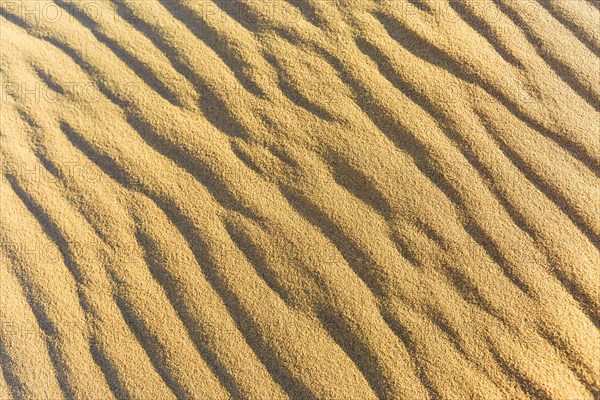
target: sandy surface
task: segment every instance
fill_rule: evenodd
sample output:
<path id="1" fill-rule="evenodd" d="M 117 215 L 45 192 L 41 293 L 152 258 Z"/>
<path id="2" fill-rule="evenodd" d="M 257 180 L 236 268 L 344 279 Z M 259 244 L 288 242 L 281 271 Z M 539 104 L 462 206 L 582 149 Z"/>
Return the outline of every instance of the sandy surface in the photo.
<path id="1" fill-rule="evenodd" d="M 0 211 L 0 399 L 358 399 L 599 399 L 600 390 L 600 7 L 596 0 L 327 0 L 105 0 L 1 1 L 0 6 L 1 151 Z"/>

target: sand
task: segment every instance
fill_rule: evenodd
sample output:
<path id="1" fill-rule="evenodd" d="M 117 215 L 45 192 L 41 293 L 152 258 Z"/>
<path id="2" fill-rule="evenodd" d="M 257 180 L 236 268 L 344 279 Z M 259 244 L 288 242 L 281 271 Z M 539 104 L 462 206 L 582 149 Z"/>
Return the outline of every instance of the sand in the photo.
<path id="1" fill-rule="evenodd" d="M 600 6 L 596 0 L 175 0 L 1 0 L 0 5 L 1 132 L 0 139 L 0 399 L 358 399 L 600 399 Z"/>

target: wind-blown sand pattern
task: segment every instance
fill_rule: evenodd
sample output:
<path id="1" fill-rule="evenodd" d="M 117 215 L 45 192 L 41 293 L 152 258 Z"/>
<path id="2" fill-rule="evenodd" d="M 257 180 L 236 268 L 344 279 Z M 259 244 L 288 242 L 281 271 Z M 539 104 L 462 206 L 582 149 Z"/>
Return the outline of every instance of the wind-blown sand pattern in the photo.
<path id="1" fill-rule="evenodd" d="M 600 7 L 596 0 L 410 0 L 402 1 L 330 0 L 98 0 L 0 1 L 1 154 L 0 199 L 0 399 L 551 399 L 599 399 L 600 393 Z"/>

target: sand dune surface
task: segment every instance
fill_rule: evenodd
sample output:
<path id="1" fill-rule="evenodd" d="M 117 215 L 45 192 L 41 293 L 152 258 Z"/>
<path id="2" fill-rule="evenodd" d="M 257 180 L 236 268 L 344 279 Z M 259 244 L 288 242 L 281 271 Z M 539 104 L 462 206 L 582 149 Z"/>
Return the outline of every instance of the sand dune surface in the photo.
<path id="1" fill-rule="evenodd" d="M 0 5 L 0 367 L 0 399 L 157 399 L 485 399 L 600 400 L 600 6 L 596 0 L 1 0 Z"/>

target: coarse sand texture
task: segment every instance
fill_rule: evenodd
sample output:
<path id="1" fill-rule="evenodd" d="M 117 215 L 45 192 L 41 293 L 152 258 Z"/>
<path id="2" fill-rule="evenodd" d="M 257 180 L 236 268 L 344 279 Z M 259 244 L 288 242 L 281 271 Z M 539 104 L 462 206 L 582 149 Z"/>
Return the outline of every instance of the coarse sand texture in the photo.
<path id="1" fill-rule="evenodd" d="M 589 0 L 0 0 L 0 400 L 168 400 L 172 399 L 417 400 L 600 400 L 600 1 Z"/>

